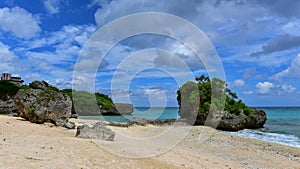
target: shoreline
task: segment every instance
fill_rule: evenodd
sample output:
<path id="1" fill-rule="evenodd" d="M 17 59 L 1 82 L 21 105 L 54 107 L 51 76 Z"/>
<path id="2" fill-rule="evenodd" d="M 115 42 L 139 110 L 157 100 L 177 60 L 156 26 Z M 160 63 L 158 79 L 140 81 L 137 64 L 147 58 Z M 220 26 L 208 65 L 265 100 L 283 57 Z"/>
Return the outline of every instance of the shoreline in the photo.
<path id="1" fill-rule="evenodd" d="M 133 133 L 144 135 L 152 132 L 150 131 L 165 130 L 168 126 L 155 126 L 151 125 L 143 126 L 131 126 L 127 128 L 117 127 L 109 127 L 118 133 L 117 134 L 114 142 L 98 141 L 94 141 L 86 139 L 81 139 L 74 137 L 77 130 L 69 130 L 58 127 L 52 127 L 48 124 L 36 124 L 25 121 L 20 118 L 5 116 L 0 116 L 0 125 L 1 129 L 0 136 L 0 165 L 4 168 L 71 168 L 112 168 L 110 166 L 126 168 L 292 168 L 299 169 L 300 163 L 300 148 L 297 148 L 259 140 L 236 136 L 225 133 L 214 131 L 207 141 L 200 143 L 197 139 L 202 130 L 209 131 L 214 129 L 201 126 L 193 127 L 185 138 L 173 148 L 165 152 L 149 158 L 131 158 L 119 156 L 108 151 L 105 146 L 112 148 L 119 148 L 118 144 L 130 150 L 135 150 L 139 152 L 146 150 L 142 142 L 138 145 L 126 141 L 121 134 L 128 136 Z"/>
<path id="2" fill-rule="evenodd" d="M 267 136 L 264 136 L 267 138 L 260 138 L 253 136 L 245 134 L 241 134 L 240 132 L 249 130 L 247 131 L 263 132 L 263 134 L 272 134 L 286 136 L 286 137 L 291 136 L 297 137 L 297 136 L 285 134 L 275 133 L 271 132 L 261 131 L 262 130 L 266 130 L 266 128 L 261 128 L 257 129 L 245 129 L 238 131 L 227 131 L 219 130 L 217 129 L 218 132 L 221 132 L 227 134 L 241 137 L 245 138 L 254 139 L 267 142 L 274 143 L 287 146 L 298 148 L 300 148 L 300 144 L 294 146 L 290 144 L 282 142 L 282 140 L 276 141 L 274 141 L 268 140 Z M 124 122 L 104 121 L 99 119 L 85 118 L 80 119 L 79 117 L 80 121 L 90 124 L 92 124 L 100 121 L 110 126 L 123 127 L 127 127 L 131 125 L 127 123 L 131 120 L 128 120 L 128 122 Z M 175 120 L 179 120 L 177 119 L 159 119 L 162 121 Z M 147 122 L 152 121 L 154 120 L 147 119 L 145 119 L 149 121 Z M 104 117 L 106 117 L 105 115 Z M 109 115 L 108 117 L 110 117 Z M 148 123 L 147 125 L 149 125 Z M 159 124 L 158 126 L 160 126 Z"/>

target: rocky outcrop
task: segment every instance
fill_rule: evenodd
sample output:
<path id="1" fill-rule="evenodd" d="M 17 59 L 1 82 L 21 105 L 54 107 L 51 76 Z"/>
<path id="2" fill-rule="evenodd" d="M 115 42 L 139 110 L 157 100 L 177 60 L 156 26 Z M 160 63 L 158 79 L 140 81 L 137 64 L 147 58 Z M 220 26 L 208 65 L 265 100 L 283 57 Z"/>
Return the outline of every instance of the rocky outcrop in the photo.
<path id="1" fill-rule="evenodd" d="M 0 114 L 12 114 L 16 112 L 18 108 L 15 104 L 14 99 L 10 99 L 6 101 L 0 100 Z"/>
<path id="2" fill-rule="evenodd" d="M 30 83 L 29 86 L 30 88 L 35 89 L 40 89 L 44 90 L 45 89 L 50 86 L 49 85 L 47 82 L 43 81 L 39 82 L 41 81 L 34 81 Z"/>
<path id="3" fill-rule="evenodd" d="M 114 106 L 109 108 L 105 108 L 101 105 L 99 105 L 99 110 L 102 116 L 103 115 L 108 115 L 106 116 L 115 115 L 117 116 L 122 115 L 128 115 L 132 114 L 132 113 L 134 110 L 133 105 L 129 104 L 121 103 L 118 103 L 114 104 Z M 87 114 L 89 113 L 84 113 Z"/>
<path id="4" fill-rule="evenodd" d="M 176 119 L 157 119 L 153 120 L 142 118 L 131 118 L 127 123 L 113 122 L 108 122 L 107 125 L 119 127 L 128 127 L 134 125 L 145 126 L 149 124 L 153 125 L 158 126 L 173 125 L 176 121 Z"/>
<path id="5" fill-rule="evenodd" d="M 266 121 L 267 120 L 265 112 L 261 110 L 257 110 L 253 109 L 251 112 L 251 114 L 247 116 L 243 113 L 242 113 L 238 116 L 230 114 L 229 116 L 223 116 L 217 128 L 222 130 L 231 131 L 237 131 L 243 129 L 253 129 L 262 128 Z"/>
<path id="6" fill-rule="evenodd" d="M 120 114 L 115 107 L 105 108 L 102 107 L 104 106 L 99 105 L 99 110 L 102 116 L 103 115 L 108 115 L 106 116 L 115 115 L 120 115 Z"/>
<path id="7" fill-rule="evenodd" d="M 134 109 L 132 104 L 120 103 L 115 103 L 115 106 L 117 110 L 119 113 L 119 114 L 124 115 L 129 115 L 133 113 Z"/>
<path id="8" fill-rule="evenodd" d="M 18 112 L 20 116 L 32 122 L 37 123 L 41 123 L 49 121 L 59 126 L 64 126 L 67 122 L 71 114 L 72 103 L 69 97 L 65 94 L 55 91 L 50 90 L 34 89 L 20 89 L 15 96 L 15 103 L 18 107 Z"/>
<path id="9" fill-rule="evenodd" d="M 84 124 L 80 126 L 77 127 L 77 132 L 75 136 L 80 138 L 91 139 L 99 139 L 109 141 L 113 141 L 115 137 L 115 132 L 108 128 L 107 128 L 105 124 L 100 122 L 98 122 L 91 127 L 87 126 L 89 125 Z"/>
<path id="10" fill-rule="evenodd" d="M 249 115 L 245 115 L 242 111 L 239 115 L 232 114 L 227 112 L 222 112 L 217 115 L 213 117 L 208 117 L 208 114 L 198 114 L 197 118 L 194 125 L 205 125 L 203 124 L 210 126 L 215 127 L 220 130 L 229 131 L 236 131 L 244 129 L 253 129 L 262 128 L 266 121 L 267 120 L 265 112 L 261 110 L 251 109 L 251 113 Z"/>

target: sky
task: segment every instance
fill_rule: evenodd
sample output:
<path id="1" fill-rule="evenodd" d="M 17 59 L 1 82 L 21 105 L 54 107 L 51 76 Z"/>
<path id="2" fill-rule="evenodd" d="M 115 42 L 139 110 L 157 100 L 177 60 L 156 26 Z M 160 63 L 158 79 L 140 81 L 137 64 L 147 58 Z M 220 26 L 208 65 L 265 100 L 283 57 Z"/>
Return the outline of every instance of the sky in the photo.
<path id="1" fill-rule="evenodd" d="M 154 34 L 141 34 L 124 39 L 111 47 L 109 52 L 103 57 L 97 58 L 97 53 L 89 59 L 83 60 L 78 59 L 82 51 L 97 32 L 101 35 L 101 29 L 116 19 L 132 14 L 144 12 L 156 12 L 165 13 L 177 16 L 196 26 L 207 38 L 213 47 L 212 51 L 217 53 L 222 65 L 219 69 L 224 71 L 226 80 L 230 89 L 235 92 L 247 105 L 255 107 L 264 106 L 300 106 L 300 1 L 288 0 L 255 0 L 251 1 L 241 0 L 174 0 L 170 1 L 158 0 L 31 0 L 2 0 L 0 4 L 0 72 L 8 72 L 16 76 L 21 76 L 27 84 L 34 80 L 44 80 L 60 88 L 72 88 L 72 84 L 89 81 L 95 82 L 95 91 L 111 95 L 115 102 L 130 102 L 137 106 L 177 106 L 176 91 L 182 84 L 182 80 L 192 80 L 196 77 L 211 71 L 205 64 L 186 44 L 171 37 Z M 74 70 L 87 70 L 93 66 L 97 67 L 95 79 L 80 74 L 74 77 Z M 143 20 L 137 20 L 135 24 L 120 27 L 126 32 L 142 25 Z M 96 45 L 107 48 L 109 43 L 97 42 Z M 156 24 L 152 29 L 159 28 L 160 24 Z M 203 48 L 208 46 L 199 43 Z M 183 33 L 185 27 L 181 26 Z M 115 33 L 113 28 L 110 33 Z"/>

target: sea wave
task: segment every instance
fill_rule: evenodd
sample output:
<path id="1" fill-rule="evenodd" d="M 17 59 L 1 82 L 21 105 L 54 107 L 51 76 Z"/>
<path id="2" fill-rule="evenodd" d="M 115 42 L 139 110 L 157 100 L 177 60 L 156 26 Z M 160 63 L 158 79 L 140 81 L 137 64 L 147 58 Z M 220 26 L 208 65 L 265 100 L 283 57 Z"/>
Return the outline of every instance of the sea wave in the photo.
<path id="1" fill-rule="evenodd" d="M 294 135 L 284 134 L 267 132 L 259 130 L 255 130 L 245 129 L 237 132 L 228 132 L 231 134 L 244 137 L 257 139 L 265 141 L 272 142 L 276 143 L 300 148 L 300 138 Z"/>

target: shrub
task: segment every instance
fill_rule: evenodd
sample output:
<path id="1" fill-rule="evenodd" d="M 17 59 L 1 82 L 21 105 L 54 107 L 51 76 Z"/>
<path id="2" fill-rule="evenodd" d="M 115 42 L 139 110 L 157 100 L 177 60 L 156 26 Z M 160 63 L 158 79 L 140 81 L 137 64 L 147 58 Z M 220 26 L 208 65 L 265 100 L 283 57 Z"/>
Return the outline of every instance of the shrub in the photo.
<path id="1" fill-rule="evenodd" d="M 195 103 L 199 102 L 199 107 L 197 112 L 201 114 L 206 113 L 210 110 L 216 111 L 220 111 L 224 110 L 232 114 L 239 115 L 242 111 L 246 115 L 250 115 L 252 110 L 241 101 L 243 100 L 238 100 L 237 94 L 231 91 L 227 86 L 226 82 L 218 78 L 208 79 L 210 78 L 206 76 L 202 75 L 195 79 L 198 83 L 192 82 L 188 82 L 183 85 L 177 92 L 177 100 L 180 107 L 181 107 L 183 103 Z M 186 87 L 188 86 L 197 85 L 198 89 L 198 95 L 199 96 L 195 95 L 195 91 L 186 94 L 188 89 L 189 91 L 191 87 Z M 212 100 L 212 93 L 214 96 L 214 100 Z M 188 96 L 183 98 L 184 94 Z M 191 113 L 190 111 L 185 113 Z M 224 104 L 225 101 L 225 106 Z"/>
<path id="2" fill-rule="evenodd" d="M 8 81 L 4 80 L 0 80 L 0 99 L 5 101 L 9 99 L 10 98 L 14 97 L 16 93 L 17 93 L 20 88 L 21 87 L 16 86 L 18 85 L 13 84 Z"/>

